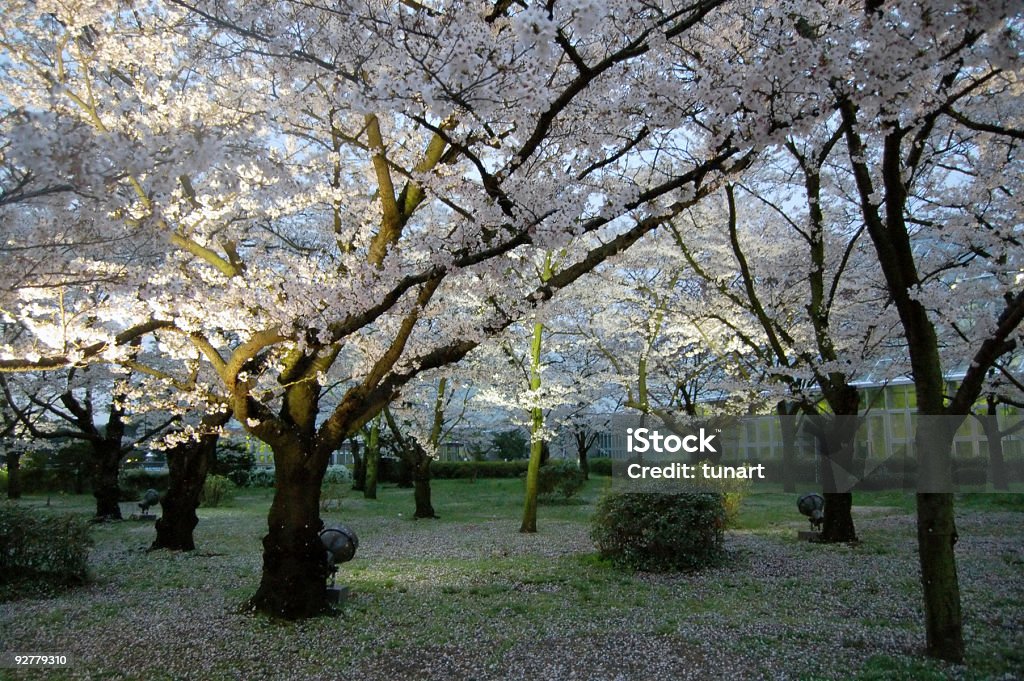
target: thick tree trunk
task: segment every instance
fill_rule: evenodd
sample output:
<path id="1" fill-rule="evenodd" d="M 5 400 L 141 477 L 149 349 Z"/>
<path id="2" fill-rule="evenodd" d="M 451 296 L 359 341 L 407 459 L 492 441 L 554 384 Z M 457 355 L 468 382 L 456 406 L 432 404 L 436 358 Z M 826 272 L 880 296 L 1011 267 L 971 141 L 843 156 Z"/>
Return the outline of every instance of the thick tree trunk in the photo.
<path id="1" fill-rule="evenodd" d="M 192 486 L 185 483 L 179 485 L 179 490 L 172 496 L 166 493 L 161 501 L 162 516 L 155 522 L 156 536 L 149 550 L 165 549 L 169 550 L 190 551 L 195 549 L 194 530 L 198 523 L 196 511 L 199 501 L 199 493 L 192 490 Z"/>
<path id="2" fill-rule="evenodd" d="M 93 473 L 93 492 L 96 503 L 96 511 L 95 518 L 100 519 L 122 519 L 119 503 L 120 499 L 120 491 L 118 483 L 118 477 L 121 460 L 121 453 L 119 445 L 108 440 L 99 440 L 92 443 Z"/>
<path id="3" fill-rule="evenodd" d="M 182 443 L 168 452 L 169 488 L 161 499 L 162 515 L 156 522 L 156 537 L 149 550 L 163 549 L 189 551 L 195 549 L 194 530 L 198 523 L 198 517 L 196 513 L 207 474 L 215 462 L 218 437 L 216 431 L 201 436 L 199 440 Z M 216 424 L 209 424 L 218 426 L 227 421 L 226 417 Z"/>
<path id="4" fill-rule="evenodd" d="M 925 612 L 927 639 L 927 652 L 929 656 L 959 663 L 963 660 L 964 652 L 960 595 L 954 547 L 957 540 L 957 532 L 955 527 L 953 493 L 918 493 L 917 498 L 917 523 L 919 554 L 925 600 Z"/>
<path id="5" fill-rule="evenodd" d="M 7 483 L 8 487 L 7 494 L 8 498 L 12 500 L 20 499 L 22 494 L 22 489 L 20 475 L 20 464 L 21 452 L 9 450 L 7 454 L 7 467 L 8 479 Z"/>
<path id="6" fill-rule="evenodd" d="M 286 448 L 275 448 L 276 478 L 275 492 L 268 518 L 268 533 L 263 540 L 263 570 L 260 586 L 248 604 L 257 612 L 291 620 L 305 618 L 328 612 L 329 606 L 326 595 L 326 581 L 330 571 L 319 535 L 322 524 L 319 515 L 319 493 L 324 471 L 311 471 L 307 465 L 309 456 L 296 445 Z"/>
<path id="7" fill-rule="evenodd" d="M 852 517 L 852 493 L 836 493 L 824 492 L 823 496 L 825 500 L 824 515 L 824 520 L 821 533 L 818 541 L 824 543 L 836 543 L 857 541 L 855 528 Z"/>
<path id="8" fill-rule="evenodd" d="M 818 435 L 818 447 L 822 462 L 823 482 L 823 495 L 825 502 L 823 525 L 818 541 L 822 543 L 856 542 L 857 538 L 852 513 L 852 494 L 849 490 L 854 481 L 855 472 L 854 443 L 857 427 L 857 416 L 833 416 L 820 419 L 820 431 Z"/>
<path id="9" fill-rule="evenodd" d="M 420 460 L 414 468 L 414 492 L 415 508 L 414 517 L 418 519 L 423 518 L 438 518 L 432 505 L 430 478 L 430 466 L 431 460 L 425 451 L 418 451 Z"/>

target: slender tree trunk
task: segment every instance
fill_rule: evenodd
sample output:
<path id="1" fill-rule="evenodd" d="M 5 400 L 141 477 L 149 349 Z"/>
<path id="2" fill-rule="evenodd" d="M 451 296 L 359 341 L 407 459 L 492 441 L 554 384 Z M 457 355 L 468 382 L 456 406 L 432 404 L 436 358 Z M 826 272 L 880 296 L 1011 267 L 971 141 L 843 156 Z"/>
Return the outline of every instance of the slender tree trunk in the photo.
<path id="1" fill-rule="evenodd" d="M 391 431 L 399 446 L 401 461 L 406 470 L 410 471 L 413 483 L 415 508 L 413 518 L 438 518 L 432 505 L 430 479 L 430 465 L 432 460 L 426 449 L 414 438 L 406 438 L 402 433 L 389 408 L 385 407 L 382 412 Z M 443 416 L 444 379 L 442 379 L 435 408 L 435 421 L 429 440 L 432 447 L 436 452 Z"/>
<path id="2" fill-rule="evenodd" d="M 918 461 L 917 532 L 922 583 L 925 599 L 925 616 L 928 655 L 950 661 L 962 662 L 964 653 L 961 606 L 955 551 L 958 534 L 955 526 L 952 463 L 952 443 L 958 423 L 953 416 L 940 417 L 920 417 L 915 439 Z"/>
<path id="3" fill-rule="evenodd" d="M 369 499 L 377 499 L 377 488 L 380 454 L 379 443 L 381 414 L 372 420 L 365 457 L 366 465 L 366 474 L 364 494 L 364 498 Z"/>
<path id="4" fill-rule="evenodd" d="M 533 407 L 531 414 L 531 441 L 530 454 L 526 482 L 523 518 L 519 532 L 528 533 L 533 533 L 537 531 L 537 514 L 539 471 L 544 453 L 544 443 L 540 438 L 543 425 L 543 410 L 539 407 Z M 531 345 L 531 371 L 530 388 L 535 394 L 541 386 L 540 361 L 542 344 L 543 324 L 535 323 L 533 331 L 533 337 Z"/>
<path id="5" fill-rule="evenodd" d="M 168 452 L 169 486 L 161 501 L 162 515 L 155 523 L 156 537 L 149 550 L 163 549 L 189 551 L 195 548 L 193 532 L 198 523 L 197 509 L 206 478 L 216 459 L 216 449 L 219 438 L 216 430 L 210 430 L 197 441 L 188 441 L 177 446 Z M 228 421 L 230 413 L 204 418 L 203 425 L 215 429 Z"/>
<path id="6" fill-rule="evenodd" d="M 520 532 L 527 533 L 533 533 L 537 531 L 537 512 L 539 475 L 541 452 L 541 442 L 531 444 L 531 452 L 529 461 L 526 481 L 524 509 Z"/>
<path id="7" fill-rule="evenodd" d="M 75 494 L 85 494 L 85 484 L 88 477 L 89 470 L 89 461 L 83 456 L 76 456 L 74 482 L 74 488 Z"/>
<path id="8" fill-rule="evenodd" d="M 353 480 L 352 491 L 364 491 L 366 487 L 366 460 L 365 455 L 360 454 L 360 445 L 358 439 L 354 438 L 350 440 L 353 459 Z"/>
<path id="9" fill-rule="evenodd" d="M 8 450 L 7 455 L 8 488 L 7 493 L 8 498 L 12 500 L 20 499 L 22 494 L 21 478 L 20 473 L 20 464 L 21 452 L 17 451 L 12 448 Z"/>
<path id="10" fill-rule="evenodd" d="M 311 470 L 308 465 L 309 453 L 302 450 L 298 443 L 275 446 L 276 481 L 274 497 L 268 517 L 268 533 L 263 540 L 264 549 L 262 579 L 256 594 L 248 602 L 255 611 L 290 620 L 314 616 L 329 611 L 326 595 L 326 581 L 330 571 L 319 535 L 322 524 L 319 514 L 320 491 L 324 470 Z"/>
<path id="11" fill-rule="evenodd" d="M 92 441 L 93 477 L 93 493 L 96 503 L 96 512 L 95 517 L 99 519 L 122 519 L 119 503 L 120 499 L 120 492 L 118 481 L 121 459 L 121 453 L 119 444 L 106 439 Z"/>
<path id="12" fill-rule="evenodd" d="M 590 446 L 588 442 L 587 432 L 584 430 L 579 430 L 574 433 L 574 437 L 576 441 L 579 467 L 583 475 L 583 480 L 589 480 L 589 467 L 588 454 Z"/>
<path id="13" fill-rule="evenodd" d="M 901 129 L 890 130 L 882 143 L 881 169 L 884 192 L 885 216 L 881 214 L 877 200 L 872 197 L 876 189 L 867 161 L 870 155 L 858 130 L 858 110 L 851 101 L 841 100 L 840 109 L 844 122 L 844 132 L 861 203 L 863 217 L 894 304 L 899 314 L 907 344 L 917 399 L 919 416 L 916 438 L 919 471 L 932 466 L 945 467 L 951 478 L 950 452 L 954 430 L 947 434 L 932 432 L 943 428 L 924 423 L 929 416 L 949 415 L 945 402 L 946 388 L 937 332 L 928 311 L 919 296 L 921 281 L 905 213 L 908 200 L 902 143 L 913 138 Z M 919 556 L 923 584 L 928 656 L 960 664 L 964 655 L 959 589 L 954 549 L 956 534 L 952 493 L 918 492 L 917 497 L 917 523 Z M 953 400 L 968 406 L 978 398 L 979 382 L 967 392 L 963 383 Z"/>

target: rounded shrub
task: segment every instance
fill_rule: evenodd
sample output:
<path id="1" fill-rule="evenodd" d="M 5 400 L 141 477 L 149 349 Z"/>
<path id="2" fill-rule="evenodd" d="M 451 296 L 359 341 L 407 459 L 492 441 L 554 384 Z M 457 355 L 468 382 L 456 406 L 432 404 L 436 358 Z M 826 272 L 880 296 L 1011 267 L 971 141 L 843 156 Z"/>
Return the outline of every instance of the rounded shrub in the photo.
<path id="1" fill-rule="evenodd" d="M 343 465 L 332 465 L 327 468 L 325 474 L 323 481 L 323 485 L 330 485 L 351 484 L 353 477 L 351 469 L 347 466 Z"/>
<path id="2" fill-rule="evenodd" d="M 274 487 L 276 479 L 276 471 L 272 468 L 254 468 L 249 474 L 247 484 L 252 487 Z"/>
<path id="3" fill-rule="evenodd" d="M 551 461 L 540 467 L 538 474 L 538 495 L 547 499 L 569 499 L 582 489 L 584 482 L 583 473 L 574 462 L 560 460 Z"/>
<path id="4" fill-rule="evenodd" d="M 201 501 L 202 505 L 209 508 L 217 507 L 227 502 L 233 495 L 235 487 L 234 483 L 226 476 L 216 475 L 209 475 L 204 482 Z"/>
<path id="5" fill-rule="evenodd" d="M 724 558 L 723 531 L 726 521 L 726 513 L 722 495 L 717 493 L 692 493 L 670 494 L 644 493 L 614 493 L 606 496 L 600 501 L 594 517 L 591 535 L 601 556 L 624 568 L 656 572 L 690 570 L 718 564 Z"/>

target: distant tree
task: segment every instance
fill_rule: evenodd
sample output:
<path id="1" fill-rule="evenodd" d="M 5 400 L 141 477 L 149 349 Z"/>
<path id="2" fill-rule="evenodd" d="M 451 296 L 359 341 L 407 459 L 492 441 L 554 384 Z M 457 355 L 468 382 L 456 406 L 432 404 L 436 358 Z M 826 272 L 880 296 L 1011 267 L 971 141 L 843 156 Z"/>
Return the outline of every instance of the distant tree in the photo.
<path id="1" fill-rule="evenodd" d="M 131 372 L 124 375 L 112 374 L 101 367 L 82 369 L 70 369 L 65 374 L 19 375 L 14 380 L 0 375 L 0 381 L 6 401 L 27 433 L 41 440 L 80 440 L 89 445 L 92 459 L 92 483 L 97 518 L 121 519 L 118 476 L 123 459 L 138 446 L 164 432 L 180 419 L 177 415 L 156 417 L 148 423 L 140 419 L 142 427 L 129 430 L 130 412 L 138 397 Z"/>
<path id="2" fill-rule="evenodd" d="M 528 458 L 529 454 L 529 440 L 522 430 L 517 428 L 513 428 L 494 434 L 491 439 L 492 449 L 495 453 L 496 457 L 501 460 L 515 460 Z"/>

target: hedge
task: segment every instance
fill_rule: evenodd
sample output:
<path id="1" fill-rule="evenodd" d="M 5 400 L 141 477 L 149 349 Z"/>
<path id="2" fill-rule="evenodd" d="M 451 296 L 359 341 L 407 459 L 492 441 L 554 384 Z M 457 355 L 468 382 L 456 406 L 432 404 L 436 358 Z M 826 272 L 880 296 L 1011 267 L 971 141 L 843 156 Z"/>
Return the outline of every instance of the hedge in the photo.
<path id="1" fill-rule="evenodd" d="M 516 478 L 525 476 L 530 461 L 521 459 L 509 461 L 470 461 L 466 462 L 436 461 L 431 464 L 431 478 L 436 479 L 497 478 Z"/>
<path id="2" fill-rule="evenodd" d="M 54 580 L 64 583 L 81 583 L 87 578 L 87 560 L 91 541 L 88 522 L 84 517 L 68 514 L 52 514 L 37 508 L 29 509 L 10 503 L 0 504 L 0 581 L 13 581 L 26 578 Z"/>

